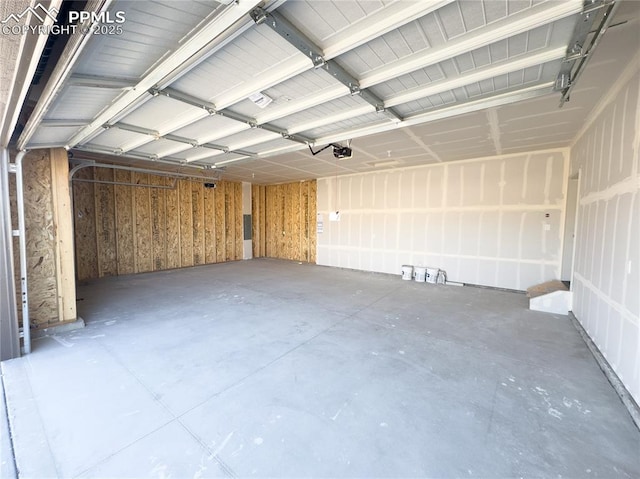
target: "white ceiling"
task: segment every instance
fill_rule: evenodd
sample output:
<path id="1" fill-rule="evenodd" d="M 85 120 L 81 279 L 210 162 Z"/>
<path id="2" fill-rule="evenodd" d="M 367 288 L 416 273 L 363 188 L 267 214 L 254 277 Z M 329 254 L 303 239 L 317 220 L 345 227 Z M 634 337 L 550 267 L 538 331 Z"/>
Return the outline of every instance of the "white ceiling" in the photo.
<path id="1" fill-rule="evenodd" d="M 620 71 L 638 49 L 638 2 L 624 2 L 612 23 L 628 22 L 609 29 L 564 108 L 557 108 L 561 96 L 552 89 L 582 9 L 582 0 L 491 0 L 453 1 L 399 0 L 281 1 L 264 4 L 267 20 L 257 25 L 249 14 L 259 2 L 166 1 L 162 2 L 113 0 L 108 10 L 127 12 L 122 35 L 91 35 L 74 63 L 69 66 L 46 106 L 31 121 L 20 140 L 29 148 L 60 146 L 110 155 L 177 165 L 224 167 L 224 178 L 262 183 L 293 181 L 334 175 L 568 146 L 602 93 L 614 80 L 610 72 Z M 353 159 L 335 160 L 330 148 L 313 157 L 305 140 L 317 150 L 332 141 L 353 146 Z M 263 109 L 247 98 L 258 91 L 274 100 Z M 343 78 L 351 78 L 362 91 L 353 95 Z M 306 54 L 295 46 L 297 41 L 316 52 Z M 289 25 L 295 28 L 287 40 L 285 30 Z"/>

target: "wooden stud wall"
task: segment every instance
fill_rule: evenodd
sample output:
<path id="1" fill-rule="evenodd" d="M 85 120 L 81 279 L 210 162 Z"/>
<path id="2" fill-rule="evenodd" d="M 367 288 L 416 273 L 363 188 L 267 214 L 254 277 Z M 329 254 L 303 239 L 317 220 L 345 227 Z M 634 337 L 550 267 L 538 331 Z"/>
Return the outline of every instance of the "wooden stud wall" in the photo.
<path id="1" fill-rule="evenodd" d="M 153 271 L 242 259 L 242 184 L 220 181 L 215 189 L 204 188 L 203 183 L 184 179 L 176 181 L 167 177 L 97 167 L 84 169 L 75 174 L 77 178 L 131 183 L 141 186 L 118 185 L 78 182 L 73 182 L 75 227 L 76 273 L 79 281 L 100 277 Z M 149 186 L 170 187 L 175 184 L 173 189 L 154 188 Z"/>
<path id="2" fill-rule="evenodd" d="M 29 315 L 31 328 L 43 328 L 76 319 L 75 284 L 73 278 L 73 250 L 71 226 L 70 202 L 68 184 L 68 161 L 66 151 L 61 149 L 41 149 L 28 152 L 23 160 L 23 186 L 24 190 L 27 264 L 27 275 L 29 294 Z M 19 319 L 22 323 L 18 238 L 14 238 L 14 265 Z M 15 176 L 10 174 L 10 196 L 13 228 L 18 229 Z M 87 230 L 82 223 L 78 232 L 79 236 L 87 235 Z M 85 211 L 92 213 L 95 205 L 89 205 Z M 95 234 L 95 222 L 90 233 L 93 238 Z M 84 189 L 88 191 L 92 185 L 85 184 Z M 94 257 L 97 251 L 93 248 Z M 15 151 L 11 156 L 15 159 Z M 81 267 L 88 269 L 83 263 Z"/>
<path id="3" fill-rule="evenodd" d="M 315 180 L 302 182 L 267 186 L 259 185 L 252 185 L 252 223 L 253 257 L 269 257 L 316 263 L 316 194 L 317 188 Z"/>

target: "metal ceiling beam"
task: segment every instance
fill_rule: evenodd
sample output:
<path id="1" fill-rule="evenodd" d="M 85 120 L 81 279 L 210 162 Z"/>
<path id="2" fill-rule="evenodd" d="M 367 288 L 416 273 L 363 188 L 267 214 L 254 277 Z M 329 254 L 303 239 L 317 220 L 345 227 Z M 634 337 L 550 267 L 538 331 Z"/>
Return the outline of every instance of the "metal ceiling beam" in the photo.
<path id="1" fill-rule="evenodd" d="M 487 95 L 471 101 L 435 109 L 428 112 L 416 114 L 406 118 L 401 123 L 384 122 L 364 127 L 344 131 L 339 134 L 331 135 L 317 139 L 315 144 L 327 144 L 361 137 L 405 127 L 453 117 L 460 115 L 519 102 L 525 100 L 553 94 L 553 82 L 547 82 L 522 89 L 516 89 L 498 94 Z M 301 144 L 290 147 L 281 147 L 255 155 L 254 159 L 259 159 L 299 150 L 304 148 Z M 245 160 L 248 158 L 237 158 L 214 164 L 220 166 Z"/>
<path id="2" fill-rule="evenodd" d="M 335 123 L 353 118 L 370 113 L 375 113 L 371 105 L 365 104 L 359 107 L 349 108 L 344 110 L 318 119 L 303 123 L 299 123 L 289 131 L 295 132 L 302 131 L 307 131 L 316 128 L 321 127 Z"/>
<path id="3" fill-rule="evenodd" d="M 50 120 L 42 120 L 39 126 L 46 127 L 78 127 L 86 125 L 88 122 L 88 120 L 71 119 L 52 119 Z"/>
<path id="4" fill-rule="evenodd" d="M 585 0 L 581 17 L 574 30 L 572 38 L 566 51 L 566 55 L 555 82 L 554 89 L 562 92 L 560 107 L 569 100 L 571 90 L 580 76 L 590 58 L 592 51 L 598 44 L 608 27 L 620 3 L 615 0 Z M 589 44 L 586 45 L 588 36 L 599 13 L 599 10 L 605 8 L 598 26 Z M 579 64 L 574 71 L 575 63 Z"/>
<path id="5" fill-rule="evenodd" d="M 255 119 L 231 111 L 227 109 L 218 110 L 214 104 L 187 94 L 183 93 L 171 88 L 167 88 L 162 90 L 149 90 L 152 95 L 163 95 L 173 99 L 205 110 L 211 115 L 216 115 L 236 121 L 245 125 L 251 128 L 258 128 L 275 133 L 286 139 L 307 145 L 314 140 L 302 136 L 291 134 L 286 130 L 274 126 L 267 123 L 258 124 Z"/>
<path id="6" fill-rule="evenodd" d="M 398 77 L 428 66 L 513 36 L 553 22 L 581 11 L 582 5 L 580 0 L 569 0 L 567 1 L 542 3 L 486 25 L 460 37 L 446 42 L 439 46 L 425 49 L 373 70 L 361 77 L 360 84 L 363 89 Z"/>
<path id="7" fill-rule="evenodd" d="M 147 93 L 149 89 L 162 82 L 167 82 L 181 74 L 188 68 L 193 68 L 192 57 L 201 55 L 203 49 L 219 36 L 223 34 L 260 3 L 260 0 L 238 0 L 225 7 L 222 13 L 211 18 L 166 59 L 158 64 L 145 75 L 134 87 L 121 96 L 86 126 L 74 135 L 68 142 L 68 147 L 74 147 L 89 138 L 105 124 L 110 122 L 132 103 Z"/>
<path id="8" fill-rule="evenodd" d="M 314 107 L 349 94 L 349 89 L 340 83 L 304 97 L 296 101 L 292 101 L 282 104 L 276 104 L 272 103 L 269 107 L 255 117 L 257 124 L 262 124 L 274 120 Z"/>
<path id="9" fill-rule="evenodd" d="M 97 154 L 136 159 L 155 162 L 177 166 L 183 166 L 188 163 L 185 161 L 172 161 L 157 157 L 157 155 L 152 155 L 133 152 L 128 152 L 124 153 L 120 151 L 105 147 L 92 145 L 79 145 L 73 149 L 76 151 L 81 151 L 91 153 L 97 153 Z M 188 165 L 192 167 L 205 169 L 204 167 L 199 165 Z"/>
<path id="10" fill-rule="evenodd" d="M 405 103 L 448 91 L 502 75 L 539 65 L 563 58 L 565 54 L 565 47 L 559 47 L 557 48 L 548 48 L 535 52 L 528 52 L 521 55 L 515 60 L 510 59 L 484 67 L 473 70 L 469 73 L 463 74 L 456 77 L 433 82 L 427 85 L 414 88 L 402 93 L 393 96 L 384 101 L 386 106 L 393 106 Z"/>
<path id="11" fill-rule="evenodd" d="M 523 89 L 519 88 L 497 94 L 488 95 L 469 101 L 435 109 L 422 113 L 418 113 L 405 118 L 400 124 L 389 123 L 347 130 L 335 135 L 329 135 L 316 140 L 318 144 L 323 144 L 351 139 L 391 130 L 397 128 L 430 122 L 490 108 L 510 104 L 529 99 L 552 94 L 553 82 L 546 82 Z"/>
<path id="12" fill-rule="evenodd" d="M 196 140 L 172 134 L 160 135 L 158 131 L 120 122 L 112 125 L 103 126 L 107 129 L 115 127 L 122 130 L 137 133 L 144 135 L 149 136 L 154 140 L 164 139 L 175 142 L 184 144 L 191 148 L 195 148 L 200 147 L 217 150 L 227 153 L 235 153 L 243 155 L 253 155 L 253 153 L 238 149 L 229 149 L 227 146 L 210 143 L 200 143 Z"/>
<path id="13" fill-rule="evenodd" d="M 357 94 L 374 107 L 376 112 L 383 112 L 398 122 L 402 119 L 391 109 L 385 109 L 383 101 L 371 92 L 361 87 L 359 81 L 333 60 L 325 58 L 321 49 L 303 34 L 285 18 L 276 11 L 272 12 L 267 12 L 261 8 L 255 8 L 250 14 L 256 24 L 263 24 L 268 26 L 279 35 L 311 60 L 315 68 L 321 68 L 331 75 L 338 81 L 347 87 L 352 95 Z"/>
<path id="14" fill-rule="evenodd" d="M 423 1 L 408 2 L 404 1 L 397 1 L 354 23 L 350 27 L 330 36 L 328 44 L 323 50 L 325 59 L 331 59 L 336 57 L 402 26 L 427 15 L 453 2 L 455 0 Z"/>
<path id="15" fill-rule="evenodd" d="M 136 85 L 137 81 L 133 79 L 110 77 L 104 77 L 95 75 L 73 74 L 67 82 L 67 85 L 74 86 L 113 89 L 123 89 L 132 88 Z"/>

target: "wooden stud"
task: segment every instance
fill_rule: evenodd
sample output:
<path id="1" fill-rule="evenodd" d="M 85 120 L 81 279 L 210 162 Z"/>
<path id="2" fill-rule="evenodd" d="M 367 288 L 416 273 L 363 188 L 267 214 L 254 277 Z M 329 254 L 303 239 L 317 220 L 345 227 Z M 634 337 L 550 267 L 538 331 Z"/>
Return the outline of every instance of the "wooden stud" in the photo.
<path id="1" fill-rule="evenodd" d="M 51 184 L 53 211 L 53 220 L 55 236 L 56 274 L 58 301 L 59 321 L 76 321 L 76 295 L 74 267 L 74 248 L 72 220 L 73 216 L 69 184 L 69 164 L 67 151 L 61 148 L 50 150 L 51 168 Z"/>

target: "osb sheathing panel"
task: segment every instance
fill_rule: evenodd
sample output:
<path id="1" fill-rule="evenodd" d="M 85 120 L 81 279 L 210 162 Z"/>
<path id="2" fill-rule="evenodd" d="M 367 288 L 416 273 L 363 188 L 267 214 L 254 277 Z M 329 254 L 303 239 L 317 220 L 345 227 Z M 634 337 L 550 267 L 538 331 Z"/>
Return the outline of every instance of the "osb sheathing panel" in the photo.
<path id="1" fill-rule="evenodd" d="M 155 270 L 152 257 L 152 225 L 150 201 L 150 189 L 146 186 L 135 186 L 133 190 L 135 200 L 134 204 L 136 240 L 135 248 L 136 272 L 147 272 Z M 134 173 L 133 177 L 135 185 L 149 185 L 149 175 L 145 173 Z"/>
<path id="2" fill-rule="evenodd" d="M 309 224 L 309 235 L 308 239 L 309 245 L 309 262 L 316 263 L 317 241 L 317 183 L 315 180 L 309 182 L 309 199 L 307 216 Z"/>
<path id="3" fill-rule="evenodd" d="M 83 227 L 76 231 L 76 254 L 78 265 L 78 279 L 83 280 L 113 274 L 127 274 L 176 268 L 238 259 L 242 257 L 242 214 L 241 183 L 218 181 L 216 189 L 208 189 L 200 182 L 183 179 L 178 181 L 160 176 L 101 168 L 81 170 L 77 175 L 128 184 L 126 185 L 108 185 L 74 182 L 76 225 L 82 219 Z"/>
<path id="4" fill-rule="evenodd" d="M 76 255 L 76 273 L 77 279 L 81 281 L 97 277 L 98 273 L 96 258 L 97 254 L 96 219 L 95 212 L 94 189 L 94 184 L 86 182 L 76 181 L 73 186 L 74 227 Z M 93 180 L 93 168 L 85 168 L 78 171 L 74 177 L 80 179 Z M 79 250 L 83 252 L 81 256 Z"/>
<path id="5" fill-rule="evenodd" d="M 192 213 L 193 229 L 193 261 L 194 265 L 199 265 L 204 264 L 205 260 L 204 243 L 205 238 L 204 215 L 204 189 L 201 184 L 191 183 L 192 191 Z"/>
<path id="6" fill-rule="evenodd" d="M 166 243 L 167 269 L 176 268 L 181 267 L 181 249 L 180 226 L 181 219 L 179 203 L 179 192 L 176 181 L 176 187 L 168 190 L 164 190 L 166 205 Z"/>
<path id="7" fill-rule="evenodd" d="M 203 201 L 204 213 L 204 233 L 205 263 L 216 263 L 216 247 L 215 224 L 215 189 L 211 188 L 204 188 L 204 196 Z"/>
<path id="8" fill-rule="evenodd" d="M 265 199 L 266 187 L 262 185 L 252 185 L 252 245 L 253 257 L 266 257 L 266 236 L 265 232 L 266 224 L 266 218 L 265 214 L 266 208 L 266 201 Z"/>
<path id="9" fill-rule="evenodd" d="M 115 238 L 115 219 L 114 186 L 110 184 L 94 183 L 95 196 L 96 224 L 98 272 L 100 276 L 110 276 L 117 275 L 116 249 Z M 113 170 L 109 170 L 94 168 L 94 179 L 100 181 L 114 181 L 114 174 Z"/>
<path id="10" fill-rule="evenodd" d="M 116 185 L 115 190 L 116 218 L 117 229 L 116 230 L 117 272 L 119 275 L 130 274 L 136 271 L 135 262 L 135 251 L 134 246 L 135 230 L 133 211 L 133 196 L 134 190 L 131 186 Z M 115 170 L 115 180 L 120 183 L 131 183 L 133 179 L 133 173 L 129 171 Z"/>
<path id="11" fill-rule="evenodd" d="M 303 182 L 265 186 L 253 186 L 252 191 L 253 237 L 253 248 L 254 258 L 263 256 L 309 262 L 315 262 L 316 256 L 316 181 Z"/>
<path id="12" fill-rule="evenodd" d="M 149 188 L 150 203 L 151 225 L 152 249 L 152 262 L 154 270 L 161 270 L 166 269 L 167 259 L 166 261 L 167 240 L 166 236 L 167 232 L 166 221 L 166 205 L 165 190 L 157 188 Z M 150 175 L 148 184 L 162 187 L 166 186 L 167 178 Z"/>
<path id="13" fill-rule="evenodd" d="M 179 196 L 180 231 L 181 249 L 181 266 L 186 267 L 193 266 L 193 232 L 192 209 L 192 195 L 191 182 L 184 180 L 178 180 Z"/>
<path id="14" fill-rule="evenodd" d="M 235 259 L 235 242 L 234 238 L 235 230 L 235 222 L 233 216 L 235 209 L 234 204 L 235 197 L 233 185 L 228 185 L 225 189 L 225 228 L 226 236 L 225 234 L 226 243 L 225 256 L 226 262 Z"/>
<path id="15" fill-rule="evenodd" d="M 39 150 L 27 153 L 23 160 L 23 186 L 24 190 L 27 264 L 27 276 L 29 292 L 29 312 L 31 327 L 42 328 L 59 321 L 59 308 L 56 275 L 56 263 L 55 252 L 56 248 L 51 186 L 51 168 L 48 150 Z M 22 322 L 20 288 L 19 246 L 17 238 L 14 240 L 14 265 L 19 321 Z M 10 186 L 11 208 L 13 216 L 12 223 L 17 228 L 15 193 L 15 175 L 10 175 Z"/>
<path id="16" fill-rule="evenodd" d="M 226 235 L 225 216 L 225 190 L 226 183 L 220 182 L 217 186 L 214 197 L 215 213 L 214 211 L 215 219 L 216 249 L 216 262 L 224 262 L 226 258 L 226 243 L 225 239 Z"/>

